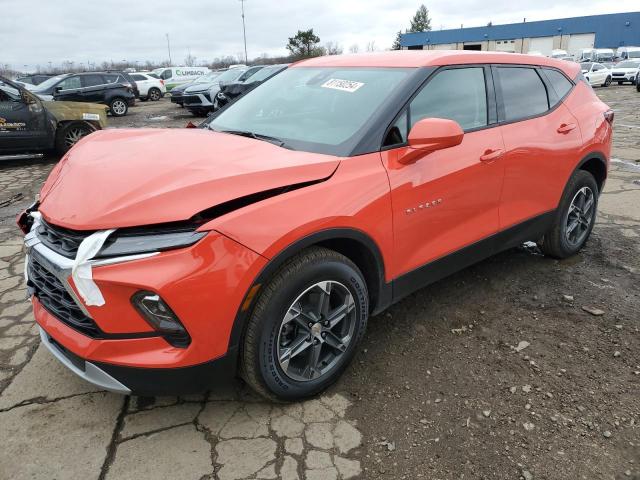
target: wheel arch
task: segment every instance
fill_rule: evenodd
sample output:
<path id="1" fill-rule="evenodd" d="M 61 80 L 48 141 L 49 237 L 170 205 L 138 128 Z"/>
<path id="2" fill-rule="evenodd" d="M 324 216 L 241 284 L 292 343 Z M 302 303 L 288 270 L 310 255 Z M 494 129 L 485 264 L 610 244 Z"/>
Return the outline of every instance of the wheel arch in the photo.
<path id="1" fill-rule="evenodd" d="M 608 171 L 606 157 L 600 152 L 590 152 L 579 162 L 572 175 L 578 170 L 584 170 L 593 175 L 598 185 L 598 193 L 601 193 L 606 180 Z"/>
<path id="2" fill-rule="evenodd" d="M 314 246 L 321 246 L 337 252 L 347 257 L 358 266 L 365 278 L 370 300 L 370 313 L 376 314 L 391 304 L 392 292 L 391 284 L 385 282 L 385 273 L 384 260 L 380 249 L 374 240 L 367 234 L 359 230 L 351 228 L 331 228 L 308 235 L 290 244 L 271 259 L 258 275 L 244 296 L 241 306 L 236 315 L 230 336 L 228 352 L 237 353 L 245 328 L 246 323 L 253 309 L 254 300 L 260 290 L 260 286 L 266 281 L 291 258 L 308 248 Z"/>

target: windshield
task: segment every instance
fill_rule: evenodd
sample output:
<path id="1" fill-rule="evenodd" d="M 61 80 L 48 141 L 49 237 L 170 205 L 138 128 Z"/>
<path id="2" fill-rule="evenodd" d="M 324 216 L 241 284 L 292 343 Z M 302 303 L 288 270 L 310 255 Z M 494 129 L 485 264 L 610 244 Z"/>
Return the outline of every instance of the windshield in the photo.
<path id="1" fill-rule="evenodd" d="M 204 83 L 208 83 L 210 82 L 217 77 L 222 73 L 224 72 L 211 72 L 203 76 L 199 77 L 192 82 L 194 84 Z"/>
<path id="2" fill-rule="evenodd" d="M 598 53 L 597 55 L 597 59 L 599 62 L 603 62 L 603 61 L 607 62 L 609 61 L 613 61 L 613 57 L 614 58 L 612 53 Z"/>
<path id="3" fill-rule="evenodd" d="M 37 86 L 38 87 L 32 90 L 35 92 L 37 92 L 45 90 L 56 84 L 68 75 L 64 74 L 63 75 L 59 75 L 54 77 L 52 77 L 46 80 Z"/>
<path id="4" fill-rule="evenodd" d="M 589 71 L 591 69 L 592 63 L 587 62 L 585 63 L 581 63 L 581 69 L 584 71 Z"/>
<path id="5" fill-rule="evenodd" d="M 233 68 L 221 73 L 217 79 L 218 82 L 227 82 L 234 81 L 240 77 L 247 69 L 245 68 Z"/>
<path id="6" fill-rule="evenodd" d="M 640 62 L 636 61 L 622 61 L 624 62 L 620 62 L 616 67 L 621 68 L 638 68 L 638 67 L 640 64 Z"/>
<path id="7" fill-rule="evenodd" d="M 412 69 L 398 68 L 366 68 L 332 67 L 318 68 L 301 67 L 286 70 L 253 90 L 221 113 L 209 124 L 209 128 L 219 131 L 243 131 L 279 139 L 292 148 L 314 151 L 336 151 L 322 146 L 335 147 L 348 141 L 362 128 L 383 103 L 409 75 Z"/>
<path id="8" fill-rule="evenodd" d="M 248 79 L 248 82 L 257 82 L 265 80 L 279 70 L 283 69 L 285 67 L 279 66 L 275 67 L 266 67 L 258 71 Z"/>

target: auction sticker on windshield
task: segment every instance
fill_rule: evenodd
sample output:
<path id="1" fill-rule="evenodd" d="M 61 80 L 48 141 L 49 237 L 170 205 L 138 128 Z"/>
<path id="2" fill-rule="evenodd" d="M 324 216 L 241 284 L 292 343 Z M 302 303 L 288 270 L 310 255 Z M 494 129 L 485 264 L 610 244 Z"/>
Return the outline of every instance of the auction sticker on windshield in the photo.
<path id="1" fill-rule="evenodd" d="M 348 92 L 353 93 L 364 85 L 364 83 L 354 81 L 339 79 L 330 79 L 322 85 L 323 88 L 327 88 L 339 90 Z"/>

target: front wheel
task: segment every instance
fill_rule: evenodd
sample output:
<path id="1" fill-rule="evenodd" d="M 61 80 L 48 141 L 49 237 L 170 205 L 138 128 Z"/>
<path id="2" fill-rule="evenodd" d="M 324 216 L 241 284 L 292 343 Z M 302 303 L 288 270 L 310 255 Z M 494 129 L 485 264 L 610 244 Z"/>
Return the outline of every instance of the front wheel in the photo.
<path id="1" fill-rule="evenodd" d="M 612 80 L 610 76 L 608 76 L 605 81 L 602 85 L 603 87 L 607 87 L 611 85 Z"/>
<path id="2" fill-rule="evenodd" d="M 582 170 L 577 170 L 568 182 L 555 215 L 552 227 L 544 236 L 540 245 L 543 252 L 552 257 L 562 259 L 575 254 L 582 248 L 589 238 L 595 222 L 599 192 L 597 183 L 594 178 L 589 172 Z"/>
<path id="3" fill-rule="evenodd" d="M 318 247 L 314 247 L 304 251 L 287 262 L 264 287 L 249 319 L 241 351 L 241 375 L 254 390 L 270 400 L 291 401 L 309 397 L 321 392 L 336 381 L 354 356 L 357 346 L 364 334 L 368 317 L 369 302 L 366 283 L 358 267 L 346 257 L 334 251 Z"/>
<path id="4" fill-rule="evenodd" d="M 72 122 L 63 126 L 56 131 L 56 135 L 55 142 L 56 150 L 60 155 L 64 154 L 82 138 L 96 130 L 91 124 L 80 122 Z"/>
<path id="5" fill-rule="evenodd" d="M 117 97 L 117 98 L 112 99 L 109 105 L 110 110 L 111 114 L 115 117 L 119 117 L 127 115 L 128 110 L 128 104 L 126 100 L 122 98 Z"/>

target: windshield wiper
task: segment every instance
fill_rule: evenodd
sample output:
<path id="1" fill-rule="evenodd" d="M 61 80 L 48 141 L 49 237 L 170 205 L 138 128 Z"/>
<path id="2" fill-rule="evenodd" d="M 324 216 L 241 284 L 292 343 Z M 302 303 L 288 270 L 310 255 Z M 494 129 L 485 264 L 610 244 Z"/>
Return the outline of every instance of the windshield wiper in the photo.
<path id="1" fill-rule="evenodd" d="M 286 142 L 278 138 L 249 131 L 237 130 L 221 130 L 218 132 L 248 137 L 268 142 L 284 148 L 292 148 L 288 146 L 287 147 Z"/>

